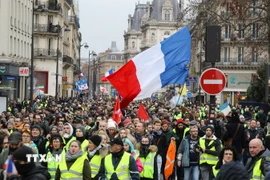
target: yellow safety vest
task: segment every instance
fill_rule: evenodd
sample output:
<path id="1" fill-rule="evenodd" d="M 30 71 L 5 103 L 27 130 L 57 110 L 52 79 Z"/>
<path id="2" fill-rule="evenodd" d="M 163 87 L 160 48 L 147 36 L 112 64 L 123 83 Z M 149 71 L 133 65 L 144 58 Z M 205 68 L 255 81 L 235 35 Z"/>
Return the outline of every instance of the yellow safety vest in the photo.
<path id="1" fill-rule="evenodd" d="M 51 153 L 50 151 L 49 151 L 46 156 L 47 166 L 48 171 L 51 176 L 51 180 L 54 180 L 55 178 L 56 171 L 58 167 L 59 163 Z M 63 150 L 61 154 L 62 158 L 61 160 L 65 158 L 65 151 Z"/>
<path id="2" fill-rule="evenodd" d="M 157 152 L 151 152 L 145 157 L 147 158 L 141 157 L 139 157 L 143 165 L 143 170 L 140 174 L 140 177 L 143 178 L 148 178 L 153 179 L 154 171 L 154 160 L 156 153 Z"/>
<path id="3" fill-rule="evenodd" d="M 62 138 L 65 145 L 64 149 L 67 150 L 69 149 L 70 143 L 74 140 L 76 140 L 76 137 L 73 136 L 67 143 L 64 137 Z"/>
<path id="4" fill-rule="evenodd" d="M 184 130 L 183 136 L 183 140 L 185 138 L 187 134 L 186 133 L 191 129 L 188 127 L 187 126 Z"/>
<path id="5" fill-rule="evenodd" d="M 82 180 L 83 176 L 83 172 L 84 162 L 87 157 L 85 155 L 81 155 L 83 156 L 78 157 L 76 161 L 74 162 L 70 168 L 70 169 L 67 168 L 66 159 L 67 158 L 63 158 L 61 163 L 59 165 L 59 170 L 60 168 L 61 177 L 59 178 L 66 180 Z"/>
<path id="6" fill-rule="evenodd" d="M 178 119 L 182 118 L 182 112 L 180 112 L 180 113 L 176 115 L 175 113 L 174 117 L 173 115 L 174 119 L 178 120 Z"/>
<path id="7" fill-rule="evenodd" d="M 206 163 L 210 165 L 215 165 L 217 163 L 218 159 L 218 157 L 216 156 L 205 153 L 202 153 L 200 157 L 200 164 Z M 201 148 L 205 149 L 206 148 L 205 145 L 205 140 L 204 138 L 200 138 L 199 143 Z M 210 150 L 214 151 L 216 150 L 214 145 Z M 214 143 L 214 140 L 211 140 L 209 144 L 210 145 Z"/>
<path id="8" fill-rule="evenodd" d="M 91 178 L 96 178 L 94 177 L 98 174 L 100 167 L 102 159 L 102 156 L 100 155 L 94 155 L 92 159 L 91 158 L 89 165 L 90 163 L 91 171 Z"/>
<path id="9" fill-rule="evenodd" d="M 212 165 L 212 170 L 214 177 L 216 177 L 220 169 L 219 169 L 214 168 L 217 166 L 215 164 L 213 167 Z"/>
<path id="10" fill-rule="evenodd" d="M 265 178 L 263 174 L 262 173 L 261 169 L 260 169 L 262 158 L 260 158 L 256 163 L 253 169 L 253 174 L 251 180 L 264 180 Z"/>
<path id="11" fill-rule="evenodd" d="M 81 150 L 84 152 L 86 152 L 89 142 L 89 141 L 85 139 L 82 143 L 81 146 Z"/>
<path id="12" fill-rule="evenodd" d="M 113 173 L 116 173 L 118 179 L 121 180 L 128 180 L 130 179 L 129 172 L 129 166 L 130 154 L 126 152 L 125 151 L 116 169 L 114 167 L 112 161 L 112 154 L 110 154 L 106 156 L 104 161 L 105 163 L 106 175 L 107 179 L 111 179 L 111 175 L 112 177 Z"/>

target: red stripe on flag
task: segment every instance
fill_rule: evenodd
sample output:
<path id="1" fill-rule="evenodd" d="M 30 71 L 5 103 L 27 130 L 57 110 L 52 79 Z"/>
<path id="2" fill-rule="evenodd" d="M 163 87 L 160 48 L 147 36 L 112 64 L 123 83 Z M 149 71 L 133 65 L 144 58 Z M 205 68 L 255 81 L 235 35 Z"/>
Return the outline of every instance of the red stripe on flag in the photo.
<path id="1" fill-rule="evenodd" d="M 117 88 L 118 92 L 122 98 L 121 104 L 121 108 L 123 109 L 127 107 L 129 103 L 133 101 L 133 100 L 141 91 L 141 89 L 139 81 L 136 74 L 136 67 L 133 61 L 131 60 L 116 72 L 108 76 L 107 78 L 115 88 L 116 90 Z"/>

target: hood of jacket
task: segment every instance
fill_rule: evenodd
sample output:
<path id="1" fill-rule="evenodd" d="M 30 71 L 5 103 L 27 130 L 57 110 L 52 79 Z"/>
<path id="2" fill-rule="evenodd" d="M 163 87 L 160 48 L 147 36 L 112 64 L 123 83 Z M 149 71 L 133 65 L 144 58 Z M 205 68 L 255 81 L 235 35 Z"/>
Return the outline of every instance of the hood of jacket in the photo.
<path id="1" fill-rule="evenodd" d="M 216 140 L 218 138 L 213 134 L 211 139 L 214 140 Z M 206 139 L 206 135 L 205 135 L 201 138 Z"/>
<path id="2" fill-rule="evenodd" d="M 49 179 L 51 178 L 51 176 L 48 171 L 47 168 L 44 167 L 38 164 L 37 164 L 35 168 L 28 172 L 26 175 L 22 176 L 22 179 L 44 179 L 45 176 L 48 180 Z"/>

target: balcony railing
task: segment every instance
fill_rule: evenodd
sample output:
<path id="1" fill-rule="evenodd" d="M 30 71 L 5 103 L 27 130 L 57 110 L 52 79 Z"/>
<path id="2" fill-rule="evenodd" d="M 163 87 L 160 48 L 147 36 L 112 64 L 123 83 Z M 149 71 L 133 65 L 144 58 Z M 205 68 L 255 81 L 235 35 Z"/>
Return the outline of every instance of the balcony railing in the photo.
<path id="1" fill-rule="evenodd" d="M 34 51 L 34 56 L 38 56 L 43 57 L 41 56 L 48 57 L 57 57 L 57 52 L 55 49 L 51 49 L 39 48 L 35 48 Z M 60 53 L 59 51 L 59 55 L 58 57 L 61 57 L 62 55 L 61 51 Z"/>
<path id="2" fill-rule="evenodd" d="M 59 33 L 59 30 L 61 34 L 60 27 L 59 25 L 43 24 L 34 24 L 34 31 L 37 32 L 42 32 L 55 33 Z"/>
<path id="3" fill-rule="evenodd" d="M 35 10 L 43 10 L 45 9 L 53 11 L 60 11 L 62 10 L 61 7 L 60 3 L 56 4 L 56 1 L 52 1 L 50 0 L 46 2 L 42 1 L 35 1 Z"/>
<path id="4" fill-rule="evenodd" d="M 224 59 L 226 58 L 221 58 L 221 62 L 217 62 L 216 65 L 254 65 L 261 64 L 267 61 L 267 59 L 265 58 L 257 58 L 256 60 L 252 60 L 252 58 L 248 56 L 244 57 L 243 57 L 242 61 L 238 61 L 240 60 L 236 57 L 228 58 Z"/>
<path id="5" fill-rule="evenodd" d="M 71 57 L 67 56 L 64 55 L 63 60 L 64 63 L 73 64 L 73 59 Z"/>

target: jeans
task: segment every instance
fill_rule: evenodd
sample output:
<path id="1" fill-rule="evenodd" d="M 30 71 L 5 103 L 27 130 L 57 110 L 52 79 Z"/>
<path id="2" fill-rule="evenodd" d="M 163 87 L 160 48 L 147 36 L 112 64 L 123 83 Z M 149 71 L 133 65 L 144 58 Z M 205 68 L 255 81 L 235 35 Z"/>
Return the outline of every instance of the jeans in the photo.
<path id="1" fill-rule="evenodd" d="M 184 171 L 184 180 L 199 180 L 199 166 L 197 165 L 191 165 L 191 166 L 187 168 L 185 166 Z"/>
<path id="2" fill-rule="evenodd" d="M 202 180 L 210 180 L 214 179 L 213 173 L 212 170 L 212 166 L 207 164 L 204 164 L 200 165 L 200 167 Z"/>

